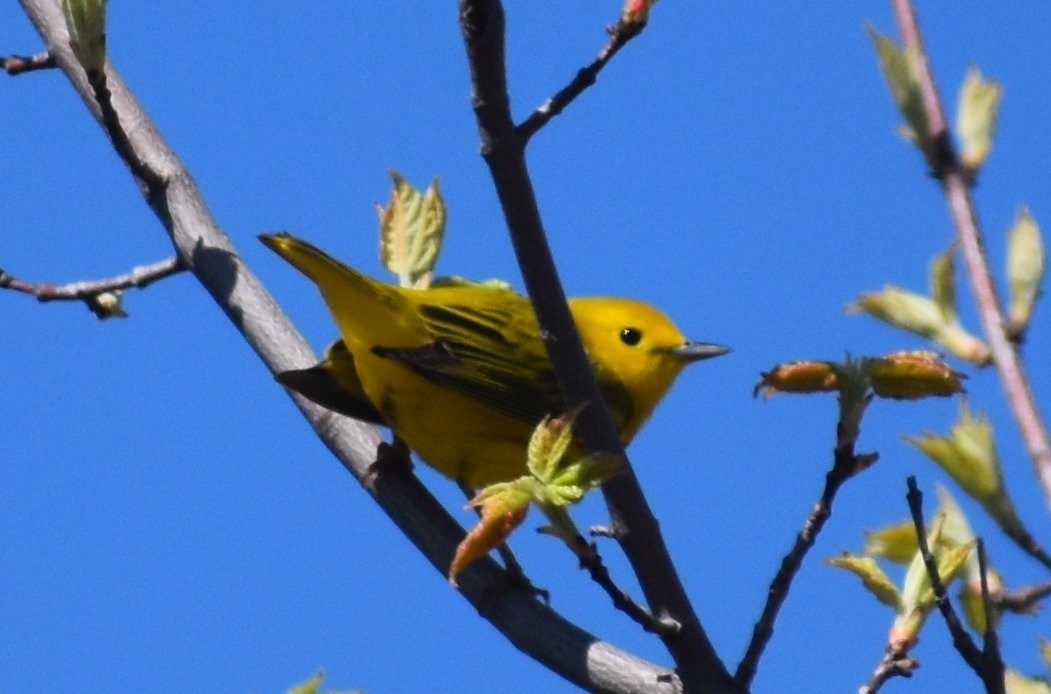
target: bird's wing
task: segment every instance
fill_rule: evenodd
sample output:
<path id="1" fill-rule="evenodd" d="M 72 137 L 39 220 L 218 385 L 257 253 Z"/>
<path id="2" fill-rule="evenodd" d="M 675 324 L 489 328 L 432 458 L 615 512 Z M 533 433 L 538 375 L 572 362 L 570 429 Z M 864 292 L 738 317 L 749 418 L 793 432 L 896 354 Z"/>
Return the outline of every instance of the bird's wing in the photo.
<path id="1" fill-rule="evenodd" d="M 535 427 L 545 416 L 562 414 L 565 407 L 546 353 L 533 325 L 522 325 L 523 315 L 520 305 L 499 300 L 483 305 L 465 305 L 449 303 L 420 305 L 419 314 L 435 341 L 412 348 L 372 348 L 377 355 L 397 361 L 435 383 L 470 397 L 503 414 Z M 632 414 L 632 403 L 629 392 L 613 374 L 601 370 L 598 374 L 603 393 L 614 415 L 618 430 L 629 421 Z M 532 312 L 526 312 L 524 320 L 533 321 Z M 515 295 L 517 301 L 526 301 Z"/>
<path id="2" fill-rule="evenodd" d="M 342 340 L 337 340 L 326 350 L 326 359 L 314 366 L 306 369 L 282 371 L 275 376 L 277 381 L 323 407 L 353 418 L 383 426 L 387 425 L 382 414 L 374 407 L 365 394 L 360 382 L 353 357 Z"/>

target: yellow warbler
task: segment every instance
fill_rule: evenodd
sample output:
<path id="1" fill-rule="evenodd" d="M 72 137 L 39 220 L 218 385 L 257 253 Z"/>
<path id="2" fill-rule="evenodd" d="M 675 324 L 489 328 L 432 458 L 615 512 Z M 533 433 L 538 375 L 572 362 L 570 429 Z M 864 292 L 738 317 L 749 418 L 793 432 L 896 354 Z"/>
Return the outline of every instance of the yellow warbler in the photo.
<path id="1" fill-rule="evenodd" d="M 317 284 L 342 334 L 317 367 L 281 373 L 277 380 L 322 405 L 351 416 L 387 426 L 438 471 L 474 488 L 515 478 L 525 472 L 526 446 L 533 428 L 547 415 L 565 410 L 529 300 L 505 288 L 456 281 L 423 289 L 407 289 L 380 282 L 353 270 L 312 245 L 286 234 L 263 235 L 260 240 Z M 727 347 L 688 341 L 665 315 L 644 302 L 614 298 L 571 298 L 569 306 L 623 443 L 629 442 L 687 363 L 724 354 Z"/>

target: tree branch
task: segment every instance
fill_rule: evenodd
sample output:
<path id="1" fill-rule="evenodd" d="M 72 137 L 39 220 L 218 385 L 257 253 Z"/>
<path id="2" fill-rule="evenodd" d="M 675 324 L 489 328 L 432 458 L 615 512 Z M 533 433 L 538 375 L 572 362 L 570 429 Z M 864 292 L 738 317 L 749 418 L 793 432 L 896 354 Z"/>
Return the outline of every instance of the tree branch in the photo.
<path id="1" fill-rule="evenodd" d="M 675 634 L 682 626 L 671 617 L 658 618 L 638 603 L 623 589 L 614 582 L 594 543 L 590 543 L 584 538 L 578 535 L 575 553 L 579 559 L 582 567 L 587 570 L 592 580 L 602 588 L 610 598 L 615 608 L 623 612 L 647 631 L 656 634 Z"/>
<path id="2" fill-rule="evenodd" d="M 624 21 L 623 17 L 617 23 L 608 28 L 609 40 L 592 63 L 578 71 L 573 80 L 539 107 L 516 128 L 520 137 L 526 142 L 553 118 L 558 115 L 575 99 L 596 82 L 598 74 L 619 50 L 635 37 L 640 34 L 645 27 L 645 22 Z"/>
<path id="3" fill-rule="evenodd" d="M 907 481 L 908 489 L 907 500 L 915 529 L 919 548 L 935 597 L 935 602 L 949 630 L 955 649 L 980 678 L 990 694 L 1004 694 L 1004 673 L 989 607 L 990 602 L 983 546 L 979 552 L 982 592 L 987 624 L 985 639 L 985 650 L 979 650 L 957 615 L 948 597 L 946 588 L 938 571 L 937 560 L 933 555 L 928 544 L 922 506 L 924 497 L 918 488 L 915 476 L 910 476 Z"/>
<path id="4" fill-rule="evenodd" d="M 879 691 L 886 682 L 895 677 L 911 678 L 914 672 L 919 666 L 919 662 L 906 653 L 895 649 L 888 644 L 886 652 L 874 671 L 869 681 L 859 689 L 858 694 L 874 694 Z"/>
<path id="5" fill-rule="evenodd" d="M 1051 506 L 1051 439 L 1032 392 L 1029 380 L 1017 349 L 1010 341 L 1008 326 L 992 276 L 970 189 L 973 176 L 960 162 L 951 141 L 946 120 L 911 0 L 891 0 L 906 49 L 915 50 L 918 60 L 920 85 L 932 142 L 921 143 L 943 188 L 967 270 L 983 330 L 1009 404 L 1020 430 L 1047 502 Z"/>
<path id="6" fill-rule="evenodd" d="M 18 279 L 0 269 L 0 288 L 7 288 L 34 296 L 41 302 L 61 300 L 84 300 L 96 315 L 99 314 L 94 304 L 100 294 L 134 287 L 141 289 L 157 281 L 187 270 L 178 256 L 145 265 L 137 266 L 127 273 L 109 278 L 97 280 L 81 281 L 60 285 L 45 283 L 33 283 Z"/>
<path id="7" fill-rule="evenodd" d="M 875 454 L 855 455 L 855 442 L 852 436 L 842 436 L 843 426 L 841 421 L 837 427 L 839 433 L 833 464 L 827 475 L 822 493 L 797 536 L 792 548 L 782 560 L 781 565 L 770 585 L 767 600 L 760 617 L 753 629 L 753 634 L 745 653 L 736 670 L 735 681 L 744 689 L 749 688 L 757 671 L 759 659 L 773 635 L 775 621 L 806 555 L 813 546 L 824 525 L 831 515 L 834 498 L 842 484 L 875 462 Z"/>
<path id="8" fill-rule="evenodd" d="M 48 51 L 44 51 L 32 56 L 11 55 L 2 58 L 3 68 L 9 75 L 14 76 L 33 71 L 40 70 L 52 69 L 56 67 L 56 63 Z"/>
<path id="9" fill-rule="evenodd" d="M 193 180 L 114 69 L 106 65 L 106 83 L 117 122 L 135 123 L 135 128 L 122 133 L 127 139 L 127 151 L 119 151 L 134 172 L 138 161 L 158 176 L 154 181 L 140 178 L 145 198 L 169 234 L 181 263 L 197 278 L 272 373 L 316 363 L 316 355 L 236 251 L 208 209 Z M 677 681 L 670 671 L 630 655 L 578 628 L 525 593 L 498 589 L 505 575 L 493 561 L 486 559 L 476 562 L 462 574 L 459 583 L 462 594 L 517 647 L 572 682 L 589 690 L 619 692 L 676 692 Z M 295 395 L 293 399 L 321 440 L 358 480 L 370 479 L 369 493 L 443 576 L 464 531 L 412 474 L 393 467 L 368 476 L 381 439 L 375 428 L 336 414 Z M 93 87 L 71 53 L 63 16 L 54 0 L 19 0 L 56 60 L 99 123 L 106 127 Z"/>
<path id="10" fill-rule="evenodd" d="M 510 111 L 504 56 L 504 13 L 500 0 L 460 0 L 460 20 L 472 79 L 472 102 L 479 128 L 482 154 L 491 172 L 521 271 L 540 326 L 540 332 L 569 411 L 588 403 L 577 419 L 577 432 L 589 451 L 623 455 L 623 449 L 566 304 L 565 296 L 546 238 L 525 159 L 525 137 L 515 128 Z M 660 635 L 676 664 L 686 691 L 717 691 L 734 689 L 731 680 L 696 616 L 674 567 L 654 517 L 629 464 L 625 473 L 605 483 L 602 487 L 618 539 L 640 583 L 652 613 L 660 618 L 669 617 L 683 625 L 677 633 Z"/>

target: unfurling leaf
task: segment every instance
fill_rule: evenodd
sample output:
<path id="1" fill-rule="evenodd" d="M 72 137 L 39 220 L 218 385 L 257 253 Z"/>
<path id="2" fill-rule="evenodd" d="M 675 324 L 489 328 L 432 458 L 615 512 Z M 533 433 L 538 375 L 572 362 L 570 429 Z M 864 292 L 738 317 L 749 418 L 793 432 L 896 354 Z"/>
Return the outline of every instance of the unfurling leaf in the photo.
<path id="1" fill-rule="evenodd" d="M 513 481 L 495 484 L 488 487 L 471 501 L 469 505 L 481 507 L 481 519 L 464 538 L 459 545 L 449 569 L 448 578 L 451 585 L 456 586 L 456 577 L 470 563 L 503 543 L 514 529 L 523 522 L 529 508 L 533 479 L 529 477 L 523 477 Z"/>
<path id="2" fill-rule="evenodd" d="M 936 336 L 946 321 L 944 316 L 938 305 L 933 300 L 893 285 L 887 285 L 881 292 L 865 292 L 860 294 L 854 304 L 848 305 L 847 310 L 851 312 L 863 312 L 890 324 L 921 336 L 929 338 Z"/>
<path id="3" fill-rule="evenodd" d="M 826 564 L 851 571 L 861 579 L 865 588 L 883 604 L 892 607 L 897 611 L 902 607 L 901 595 L 896 586 L 884 572 L 873 558 L 860 556 L 844 552 L 841 556 L 824 559 Z"/>
<path id="4" fill-rule="evenodd" d="M 979 365 L 985 365 L 989 359 L 989 350 L 981 340 L 964 329 L 954 315 L 948 316 L 943 312 L 942 305 L 929 298 L 888 284 L 881 292 L 865 292 L 859 295 L 856 301 L 845 308 L 849 312 L 863 312 L 896 327 L 929 339 L 944 347 L 960 358 Z"/>
<path id="5" fill-rule="evenodd" d="M 292 687 L 287 690 L 286 694 L 318 694 L 321 690 L 321 686 L 324 679 L 324 673 L 320 671 L 306 681 Z M 352 690 L 344 690 L 326 689 L 325 694 L 364 694 L 363 690 L 358 689 Z"/>
<path id="6" fill-rule="evenodd" d="M 534 430 L 527 448 L 529 474 L 508 482 L 496 483 L 482 489 L 468 505 L 481 508 L 481 520 L 468 534 L 459 546 L 449 570 L 449 581 L 455 586 L 456 575 L 471 562 L 503 543 L 514 529 L 522 523 L 530 505 L 535 504 L 550 522 L 542 530 L 561 539 L 576 553 L 582 551 L 580 536 L 567 511 L 568 506 L 579 502 L 587 492 L 624 470 L 626 466 L 623 456 L 608 454 L 593 454 L 571 463 L 563 463 L 563 458 L 573 441 L 572 424 L 578 412 L 574 411 L 557 418 L 546 417 Z"/>
<path id="7" fill-rule="evenodd" d="M 546 417 L 534 430 L 527 445 L 527 468 L 534 477 L 545 483 L 552 480 L 561 464 L 562 458 L 573 439 L 573 423 L 577 413 L 573 412 L 559 418 Z"/>
<path id="8" fill-rule="evenodd" d="M 1039 677 L 1030 677 L 1023 674 L 1012 668 L 1009 667 L 1004 670 L 1004 689 L 1007 694 L 1051 694 L 1051 686 L 1045 678 Z"/>
<path id="9" fill-rule="evenodd" d="M 981 576 L 976 574 L 973 578 L 962 577 L 961 585 L 958 595 L 959 600 L 962 607 L 965 620 L 976 633 L 983 634 L 987 626 L 984 602 L 981 591 Z M 991 569 L 987 573 L 987 583 L 990 595 L 995 596 L 1003 589 L 1002 579 L 998 571 Z M 1002 612 L 994 598 L 991 602 L 990 608 L 994 629 L 997 624 Z"/>
<path id="10" fill-rule="evenodd" d="M 871 531 L 864 531 L 865 545 L 863 550 L 865 554 L 881 557 L 898 564 L 906 565 L 910 563 L 917 552 L 918 546 L 914 523 L 910 520 L 905 520 L 894 525 Z"/>
<path id="11" fill-rule="evenodd" d="M 648 21 L 650 11 L 658 0 L 626 0 L 620 18 L 621 25 L 644 24 Z"/>
<path id="12" fill-rule="evenodd" d="M 82 67 L 89 76 L 101 73 L 106 61 L 106 0 L 62 0 L 62 13 L 69 31 L 69 44 Z"/>
<path id="13" fill-rule="evenodd" d="M 754 388 L 753 395 L 768 398 L 780 392 L 796 393 L 828 392 L 837 390 L 839 386 L 838 379 L 834 364 L 830 362 L 808 361 L 798 361 L 779 364 L 767 372 L 761 372 L 761 379 Z"/>
<path id="14" fill-rule="evenodd" d="M 946 250 L 939 254 L 931 261 L 929 270 L 931 290 L 931 295 L 943 318 L 948 322 L 953 322 L 957 320 L 955 284 L 955 267 L 954 258 L 956 246 L 952 244 Z"/>
<path id="15" fill-rule="evenodd" d="M 906 651 L 918 638 L 919 631 L 935 604 L 932 584 L 921 554 L 918 550 L 906 573 L 901 593 L 902 599 L 902 608 L 895 620 L 889 635 L 889 646 Z M 946 516 L 938 514 L 927 535 L 927 544 L 935 558 L 939 577 L 943 585 L 947 587 L 957 576 L 973 548 L 974 542 L 958 544 L 942 536 Z"/>
<path id="16" fill-rule="evenodd" d="M 973 416 L 965 403 L 961 403 L 960 415 L 947 436 L 939 436 L 929 432 L 919 437 L 906 436 L 905 440 L 917 447 L 947 472 L 970 495 L 980 501 L 994 497 L 1002 492 L 1002 476 L 993 438 L 993 433 L 986 415 Z"/>
<path id="17" fill-rule="evenodd" d="M 61 5 L 64 17 L 69 34 L 71 47 L 79 63 L 89 75 L 101 72 L 105 63 L 106 55 L 106 30 L 105 0 L 62 0 Z"/>
<path id="18" fill-rule="evenodd" d="M 1010 301 L 1009 318 L 1010 330 L 1013 335 L 1022 335 L 1029 323 L 1037 299 L 1040 295 L 1046 269 L 1046 261 L 1045 250 L 1040 229 L 1026 207 L 1022 206 L 1018 211 L 1014 225 L 1008 232 L 1007 273 Z"/>
<path id="19" fill-rule="evenodd" d="M 288 689 L 286 694 L 317 694 L 319 688 L 324 678 L 324 673 L 320 671 L 307 680 Z"/>
<path id="20" fill-rule="evenodd" d="M 842 397 L 863 407 L 869 387 L 880 397 L 896 399 L 917 399 L 934 396 L 942 397 L 961 392 L 964 375 L 951 369 L 937 353 L 923 350 L 893 352 L 883 357 L 868 357 L 857 360 L 848 359 L 844 362 L 800 361 L 779 364 L 769 371 L 761 373 L 760 379 L 752 393 L 768 398 L 779 392 L 792 393 L 806 393 L 838 391 Z"/>
<path id="21" fill-rule="evenodd" d="M 958 101 L 956 119 L 956 133 L 962 145 L 960 157 L 961 163 L 972 171 L 977 171 L 982 165 L 990 152 L 997 121 L 999 103 L 1002 96 L 1002 87 L 998 81 L 984 79 L 980 70 L 972 65 L 969 69 L 961 88 Z"/>
<path id="22" fill-rule="evenodd" d="M 877 395 L 886 398 L 910 400 L 928 397 L 947 397 L 963 391 L 962 380 L 965 376 L 949 367 L 937 353 L 923 350 L 895 352 L 881 358 L 868 358 L 863 360 L 863 369 Z"/>
<path id="23" fill-rule="evenodd" d="M 923 104 L 918 73 L 919 54 L 913 49 L 903 50 L 891 39 L 869 26 L 868 32 L 875 45 L 880 62 L 880 66 L 895 101 L 907 124 L 908 138 L 916 142 L 926 151 L 930 139 L 930 128 Z"/>
<path id="24" fill-rule="evenodd" d="M 401 175 L 392 169 L 388 171 L 393 181 L 390 200 L 387 207 L 376 205 L 380 221 L 380 258 L 385 267 L 396 276 L 401 286 L 421 288 L 428 286 L 445 231 L 446 208 L 440 194 L 438 178 L 434 179 L 426 191 L 422 193 L 407 183 Z"/>
<path id="25" fill-rule="evenodd" d="M 961 403 L 960 415 L 947 436 L 940 436 L 927 432 L 918 437 L 905 436 L 905 440 L 918 448 L 945 470 L 965 492 L 981 504 L 983 508 L 1000 526 L 1009 537 L 1017 537 L 1030 534 L 1018 516 L 1013 503 L 1003 487 L 1002 472 L 993 437 L 993 433 L 987 417 L 983 414 L 976 417 L 969 412 L 966 403 Z"/>
<path id="26" fill-rule="evenodd" d="M 1051 642 L 1045 638 L 1040 638 L 1038 645 L 1040 656 L 1043 661 L 1046 668 L 1051 669 Z"/>

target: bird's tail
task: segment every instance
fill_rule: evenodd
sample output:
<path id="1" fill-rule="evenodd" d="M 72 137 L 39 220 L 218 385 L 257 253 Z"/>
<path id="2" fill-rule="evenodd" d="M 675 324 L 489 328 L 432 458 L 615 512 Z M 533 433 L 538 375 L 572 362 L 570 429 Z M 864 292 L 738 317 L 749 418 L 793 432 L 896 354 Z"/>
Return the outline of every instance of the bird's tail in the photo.
<path id="1" fill-rule="evenodd" d="M 277 234 L 260 234 L 259 238 L 263 243 L 304 274 L 316 284 L 331 304 L 333 299 L 354 302 L 354 294 L 359 293 L 370 297 L 383 297 L 383 285 L 337 260 L 325 252 L 311 244 L 286 233 Z"/>
<path id="2" fill-rule="evenodd" d="M 303 273 L 318 286 L 345 338 L 351 339 L 355 336 L 362 338 L 375 337 L 382 340 L 380 333 L 386 332 L 383 326 L 387 321 L 376 319 L 398 313 L 403 309 L 401 296 L 397 288 L 377 281 L 349 267 L 313 245 L 286 233 L 273 234 L 261 234 L 259 238 L 267 246 Z M 362 321 L 368 321 L 364 327 Z"/>

